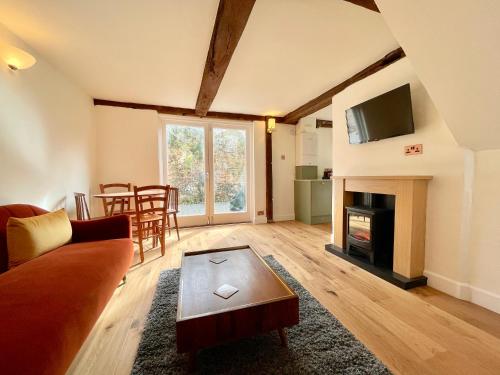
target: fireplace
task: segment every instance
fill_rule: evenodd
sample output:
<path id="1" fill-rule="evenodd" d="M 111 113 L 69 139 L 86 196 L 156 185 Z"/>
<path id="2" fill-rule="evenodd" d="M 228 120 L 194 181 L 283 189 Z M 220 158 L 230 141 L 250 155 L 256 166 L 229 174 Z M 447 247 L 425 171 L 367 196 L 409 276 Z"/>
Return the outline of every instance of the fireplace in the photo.
<path id="1" fill-rule="evenodd" d="M 428 182 L 432 180 L 432 176 L 332 176 L 334 183 L 333 206 L 333 244 L 325 244 L 325 249 L 331 253 L 399 287 L 407 289 L 426 284 L 427 278 L 423 275 L 425 255 L 425 240 L 427 188 Z M 392 210 L 392 232 L 387 234 L 379 234 L 378 228 L 383 232 L 384 224 L 381 229 L 378 226 L 377 210 L 366 213 L 364 220 L 352 217 L 351 234 L 347 233 L 349 229 L 348 216 L 348 208 L 361 208 L 380 208 Z M 378 241 L 383 241 L 392 238 L 392 252 L 386 252 L 391 246 L 380 245 Z M 392 256 L 392 267 L 379 267 L 376 263 L 389 263 Z M 361 216 L 358 211 L 356 216 Z"/>
<path id="2" fill-rule="evenodd" d="M 381 266 L 392 270 L 393 254 L 394 224 L 394 210 L 387 208 L 378 208 L 359 206 L 347 207 L 346 253 L 351 256 L 355 256 L 366 259 L 371 264 Z"/>

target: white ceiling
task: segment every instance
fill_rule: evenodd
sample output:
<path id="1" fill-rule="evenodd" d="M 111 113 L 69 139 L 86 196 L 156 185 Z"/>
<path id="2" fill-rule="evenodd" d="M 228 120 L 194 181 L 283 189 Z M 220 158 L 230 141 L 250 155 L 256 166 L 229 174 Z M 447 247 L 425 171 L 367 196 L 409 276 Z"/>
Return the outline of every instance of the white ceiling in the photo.
<path id="1" fill-rule="evenodd" d="M 197 97 L 218 5 L 218 0 L 185 0 L 179 1 L 139 0 L 0 0 L 0 22 L 16 34 L 83 87 L 91 96 L 106 99 L 193 108 Z"/>
<path id="2" fill-rule="evenodd" d="M 500 147 L 500 76 L 498 72 L 500 65 L 500 50 L 499 46 L 500 30 L 500 0 L 419 0 L 376 0 L 384 18 L 405 51 L 415 70 L 457 141 L 460 145 L 476 150 L 495 149 Z"/>
<path id="3" fill-rule="evenodd" d="M 193 108 L 197 97 L 218 5 L 218 0 L 6 0 L 0 0 L 0 22 L 16 34 L 83 87 L 91 96 L 104 99 Z M 286 113 L 332 87 L 381 57 L 398 45 L 379 14 L 340 0 L 257 0 L 245 30 L 238 45 L 211 110 L 245 113 L 281 115 Z"/>
<path id="4" fill-rule="evenodd" d="M 257 0 L 249 20 L 228 68 L 218 94 L 213 103 L 213 110 L 236 112 L 243 108 L 248 112 L 270 115 L 281 115 L 285 114 L 324 92 L 377 60 L 398 46 L 380 14 L 340 0 Z"/>

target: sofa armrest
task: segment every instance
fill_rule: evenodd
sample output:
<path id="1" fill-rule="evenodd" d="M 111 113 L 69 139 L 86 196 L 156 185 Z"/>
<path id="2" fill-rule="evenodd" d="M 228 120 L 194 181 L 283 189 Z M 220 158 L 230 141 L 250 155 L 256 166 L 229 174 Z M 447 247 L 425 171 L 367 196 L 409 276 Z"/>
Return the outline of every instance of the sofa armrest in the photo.
<path id="1" fill-rule="evenodd" d="M 115 216 L 85 221 L 72 220 L 71 222 L 73 234 L 72 235 L 72 241 L 73 243 L 105 240 L 123 238 L 132 238 L 132 233 L 130 217 L 126 215 L 117 215 Z"/>

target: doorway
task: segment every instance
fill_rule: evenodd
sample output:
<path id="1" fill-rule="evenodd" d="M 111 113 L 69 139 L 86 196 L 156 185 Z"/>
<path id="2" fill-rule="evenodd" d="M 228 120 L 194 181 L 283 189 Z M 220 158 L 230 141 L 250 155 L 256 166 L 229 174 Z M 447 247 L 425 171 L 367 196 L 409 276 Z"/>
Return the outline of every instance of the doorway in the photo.
<path id="1" fill-rule="evenodd" d="M 251 200 L 250 188 L 251 164 L 251 125 L 196 121 L 181 121 L 168 119 L 165 126 L 165 151 L 164 174 L 166 183 L 179 188 L 179 226 L 196 226 L 216 224 L 247 222 L 251 220 L 250 214 Z"/>

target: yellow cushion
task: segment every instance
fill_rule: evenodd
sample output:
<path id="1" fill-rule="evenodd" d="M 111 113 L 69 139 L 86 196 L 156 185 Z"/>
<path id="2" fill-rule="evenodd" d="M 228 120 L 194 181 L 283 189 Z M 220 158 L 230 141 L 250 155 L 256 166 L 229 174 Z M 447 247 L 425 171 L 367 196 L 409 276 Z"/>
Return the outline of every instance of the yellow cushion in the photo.
<path id="1" fill-rule="evenodd" d="M 6 233 L 7 237 L 7 244 L 9 263 L 9 268 L 19 265 L 45 253 L 66 244 L 71 241 L 72 235 L 72 229 L 70 221 L 64 209 L 37 216 L 26 218 L 18 218 L 10 217 L 7 223 Z"/>

